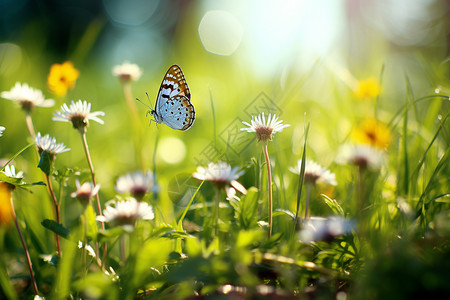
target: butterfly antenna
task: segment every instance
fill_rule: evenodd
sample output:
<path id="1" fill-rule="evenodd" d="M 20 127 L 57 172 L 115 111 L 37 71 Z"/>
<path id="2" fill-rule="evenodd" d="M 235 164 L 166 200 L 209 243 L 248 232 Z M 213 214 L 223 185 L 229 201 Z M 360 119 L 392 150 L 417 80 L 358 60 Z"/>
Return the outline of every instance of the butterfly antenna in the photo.
<path id="1" fill-rule="evenodd" d="M 152 106 L 152 105 L 151 101 L 147 92 L 146 91 L 147 98 L 150 105 L 151 108 Z"/>
<path id="2" fill-rule="evenodd" d="M 153 109 L 148 105 L 140 100 L 141 99 L 136 98 L 137 102 L 138 101 L 147 107 L 151 110 Z"/>

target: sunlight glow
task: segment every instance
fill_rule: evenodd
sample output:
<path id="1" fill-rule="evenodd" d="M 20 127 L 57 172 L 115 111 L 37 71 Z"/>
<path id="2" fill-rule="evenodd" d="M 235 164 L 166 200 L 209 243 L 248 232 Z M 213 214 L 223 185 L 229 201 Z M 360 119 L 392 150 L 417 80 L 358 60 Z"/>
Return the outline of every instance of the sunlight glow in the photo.
<path id="1" fill-rule="evenodd" d="M 203 17 L 199 25 L 198 32 L 203 45 L 207 51 L 215 54 L 227 56 L 233 54 L 239 46 L 241 42 L 243 34 L 243 30 L 239 21 L 231 14 L 225 11 L 216 10 L 214 11 L 208 11 Z"/>

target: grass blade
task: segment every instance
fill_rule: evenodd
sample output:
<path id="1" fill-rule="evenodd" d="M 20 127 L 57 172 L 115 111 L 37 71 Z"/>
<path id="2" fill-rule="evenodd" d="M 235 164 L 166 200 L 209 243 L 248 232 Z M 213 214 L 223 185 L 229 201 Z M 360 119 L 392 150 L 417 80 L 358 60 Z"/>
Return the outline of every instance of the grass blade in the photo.
<path id="1" fill-rule="evenodd" d="M 4 164 L 0 170 L 1 171 L 3 171 L 8 164 L 12 161 L 19 155 L 23 152 L 30 147 L 34 145 L 34 143 L 32 143 L 28 144 L 28 145 L 24 147 L 20 150 L 14 155 L 13 156 L 13 157 L 8 160 L 7 163 Z"/>
<path id="2" fill-rule="evenodd" d="M 190 200 L 188 204 L 184 210 L 179 220 L 178 221 L 177 226 L 178 224 L 178 229 L 182 231 L 182 223 L 192 203 L 203 184 L 205 182 L 203 181 L 202 181 L 193 195 Z"/>
<path id="3" fill-rule="evenodd" d="M 212 114 L 213 122 L 213 126 L 214 142 L 214 146 L 217 147 L 217 140 L 216 135 L 217 137 L 216 128 L 216 122 L 215 113 L 214 102 L 211 88 L 210 91 L 210 99 Z"/>
<path id="4" fill-rule="evenodd" d="M 297 225 L 299 209 L 300 207 L 300 203 L 302 191 L 303 186 L 305 169 L 306 157 L 306 152 L 307 138 L 309 130 L 310 125 L 308 122 L 307 126 L 305 122 L 305 135 L 303 151 L 302 158 L 302 162 L 299 177 L 298 189 L 297 200 L 296 210 L 294 228 L 295 229 Z"/>

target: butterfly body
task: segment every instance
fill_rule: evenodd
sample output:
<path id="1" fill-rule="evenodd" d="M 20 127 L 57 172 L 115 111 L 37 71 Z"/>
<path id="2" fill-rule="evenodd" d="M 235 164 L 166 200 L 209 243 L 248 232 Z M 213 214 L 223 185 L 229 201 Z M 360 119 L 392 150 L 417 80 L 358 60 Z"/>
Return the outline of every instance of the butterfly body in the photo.
<path id="1" fill-rule="evenodd" d="M 191 94 L 186 81 L 180 67 L 177 65 L 172 65 L 169 69 L 164 77 L 156 100 L 155 109 L 150 111 L 150 113 L 154 118 L 156 122 L 160 124 L 162 123 L 176 130 L 187 130 L 192 126 L 195 120 L 195 111 L 194 107 L 190 101 Z"/>

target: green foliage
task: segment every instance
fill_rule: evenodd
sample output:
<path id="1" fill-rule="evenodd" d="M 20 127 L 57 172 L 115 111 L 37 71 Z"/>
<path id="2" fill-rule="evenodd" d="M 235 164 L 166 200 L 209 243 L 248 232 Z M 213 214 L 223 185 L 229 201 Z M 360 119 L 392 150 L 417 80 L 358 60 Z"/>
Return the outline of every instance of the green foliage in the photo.
<path id="1" fill-rule="evenodd" d="M 70 231 L 69 229 L 56 222 L 53 220 L 46 219 L 41 222 L 42 226 L 43 226 L 47 229 L 62 237 L 67 238 L 69 237 Z"/>
<path id="2" fill-rule="evenodd" d="M 48 176 L 50 175 L 51 171 L 52 163 L 52 159 L 51 155 L 48 151 L 44 150 L 40 155 L 40 160 L 38 166 L 42 171 L 43 172 Z"/>

